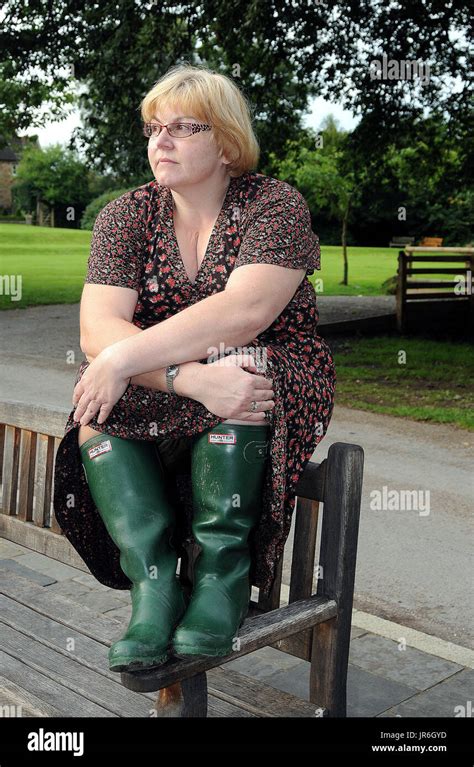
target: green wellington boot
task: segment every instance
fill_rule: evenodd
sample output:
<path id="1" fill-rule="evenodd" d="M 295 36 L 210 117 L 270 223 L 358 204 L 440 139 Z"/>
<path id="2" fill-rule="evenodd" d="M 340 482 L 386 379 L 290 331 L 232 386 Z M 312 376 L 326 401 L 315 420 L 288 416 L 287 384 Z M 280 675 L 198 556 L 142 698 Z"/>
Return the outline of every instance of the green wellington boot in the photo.
<path id="1" fill-rule="evenodd" d="M 185 612 L 187 601 L 176 573 L 177 555 L 170 540 L 174 530 L 175 512 L 165 494 L 165 482 L 162 465 L 154 443 L 120 438 L 106 435 L 96 435 L 79 447 L 91 495 L 108 532 L 120 551 L 120 566 L 131 582 L 132 616 L 125 635 L 110 647 L 109 664 L 111 671 L 127 671 L 143 669 L 161 664 L 169 658 L 173 630 Z"/>
<path id="2" fill-rule="evenodd" d="M 175 632 L 173 641 L 174 653 L 178 658 L 201 655 L 206 656 L 224 656 L 232 653 L 234 637 L 248 612 L 251 590 L 249 578 L 250 556 L 247 537 L 260 518 L 266 463 L 269 450 L 268 425 L 222 423 L 196 436 L 191 449 L 191 463 L 193 498 L 193 536 L 201 548 L 194 565 L 193 591 L 186 613 Z"/>

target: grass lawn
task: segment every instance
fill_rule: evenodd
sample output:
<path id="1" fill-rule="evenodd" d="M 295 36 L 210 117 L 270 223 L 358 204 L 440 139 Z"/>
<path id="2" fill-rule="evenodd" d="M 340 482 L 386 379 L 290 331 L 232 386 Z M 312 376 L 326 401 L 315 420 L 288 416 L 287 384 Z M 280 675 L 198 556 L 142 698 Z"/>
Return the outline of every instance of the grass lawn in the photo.
<path id="1" fill-rule="evenodd" d="M 9 224 L 0 224 L 0 243 L 1 275 L 21 275 L 21 300 L 11 300 L 3 285 L 0 307 L 6 309 L 24 307 L 42 304 L 74 303 L 79 301 L 84 280 L 91 236 L 91 232 L 66 229 Z"/>
<path id="2" fill-rule="evenodd" d="M 474 430 L 474 390 L 472 384 L 474 376 L 474 347 L 468 343 L 457 343 L 449 341 L 383 336 L 382 337 L 333 339 L 328 341 L 335 358 L 337 377 L 336 402 L 343 405 L 374 412 L 407 417 L 414 420 L 454 424 L 465 429 Z M 406 364 L 400 364 L 400 351 L 406 352 Z"/>
<path id="3" fill-rule="evenodd" d="M 7 309 L 43 304 L 76 303 L 80 298 L 87 267 L 91 236 L 89 231 L 7 224 L 0 224 L 1 275 L 21 275 L 21 300 L 11 300 L 10 294 L 14 289 L 3 284 L 0 296 L 0 308 Z M 396 274 L 398 250 L 394 248 L 376 248 L 349 247 L 349 286 L 340 286 L 343 268 L 341 248 L 336 246 L 323 246 L 321 260 L 322 268 L 310 277 L 318 294 L 327 295 L 377 295 L 383 293 L 381 286 L 385 280 Z M 323 280 L 322 291 L 315 280 Z"/>

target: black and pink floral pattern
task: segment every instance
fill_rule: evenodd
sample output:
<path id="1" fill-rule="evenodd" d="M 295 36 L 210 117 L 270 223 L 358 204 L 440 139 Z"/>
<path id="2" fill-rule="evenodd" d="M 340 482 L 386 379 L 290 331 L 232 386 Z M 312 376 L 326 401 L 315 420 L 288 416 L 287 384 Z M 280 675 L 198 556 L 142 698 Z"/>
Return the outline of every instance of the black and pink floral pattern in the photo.
<path id="1" fill-rule="evenodd" d="M 250 539 L 252 560 L 250 582 L 268 595 L 290 528 L 295 502 L 295 487 L 316 447 L 326 433 L 333 410 L 336 375 L 329 345 L 317 334 L 318 314 L 315 291 L 307 276 L 320 268 L 319 240 L 311 229 L 310 213 L 305 199 L 295 188 L 285 182 L 252 171 L 232 178 L 194 283 L 186 273 L 174 231 L 171 191 L 154 180 L 105 205 L 94 225 L 86 282 L 134 288 L 139 294 L 132 322 L 144 330 L 214 293 L 223 290 L 232 271 L 243 264 L 268 263 L 294 268 L 305 268 L 308 272 L 284 310 L 264 332 L 245 345 L 259 354 L 265 349 L 266 368 L 263 374 L 273 379 L 275 406 L 270 416 L 270 458 L 266 475 L 261 518 Z M 100 583 L 119 590 L 131 587 L 120 567 L 118 550 L 108 534 L 92 499 L 83 472 L 72 409 L 65 426 L 65 434 L 59 446 L 55 463 L 54 508 L 59 525 Z M 105 434 L 125 438 L 156 441 L 158 447 L 172 444 L 189 445 L 191 437 L 225 420 L 209 412 L 201 403 L 132 384 L 114 407 L 106 422 L 99 425 L 94 417 L 89 426 Z M 189 471 L 171 477 L 178 521 L 177 546 L 191 537 L 192 501 Z M 89 364 L 86 359 L 79 365 L 76 384 Z"/>

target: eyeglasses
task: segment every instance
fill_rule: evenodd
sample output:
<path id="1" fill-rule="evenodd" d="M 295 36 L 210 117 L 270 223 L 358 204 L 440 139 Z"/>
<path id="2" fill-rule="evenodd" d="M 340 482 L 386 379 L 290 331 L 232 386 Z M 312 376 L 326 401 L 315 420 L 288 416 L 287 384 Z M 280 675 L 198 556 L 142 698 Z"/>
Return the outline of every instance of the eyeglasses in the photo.
<path id="1" fill-rule="evenodd" d="M 143 133 L 147 138 L 156 137 L 161 133 L 162 128 L 166 128 L 170 136 L 182 138 L 192 135 L 201 131 L 211 130 L 211 126 L 207 124 L 187 123 L 171 123 L 166 125 L 162 125 L 158 123 L 144 123 L 143 128 Z"/>

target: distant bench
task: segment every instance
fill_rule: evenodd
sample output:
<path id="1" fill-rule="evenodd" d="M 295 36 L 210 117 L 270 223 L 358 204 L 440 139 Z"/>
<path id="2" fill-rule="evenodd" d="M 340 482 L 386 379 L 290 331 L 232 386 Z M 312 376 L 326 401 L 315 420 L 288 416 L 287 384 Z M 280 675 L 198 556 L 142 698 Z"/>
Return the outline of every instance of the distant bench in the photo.
<path id="1" fill-rule="evenodd" d="M 389 247 L 396 247 L 401 248 L 413 244 L 415 239 L 414 237 L 405 237 L 399 236 L 401 237 L 393 237 L 389 244 Z"/>
<path id="2" fill-rule="evenodd" d="M 389 247 L 393 247 L 404 248 L 408 246 L 412 246 L 415 241 L 415 237 L 398 236 L 400 237 L 393 237 L 389 244 Z M 443 243 L 443 238 L 433 237 L 425 237 L 420 240 L 419 245 L 421 247 L 441 247 Z"/>

